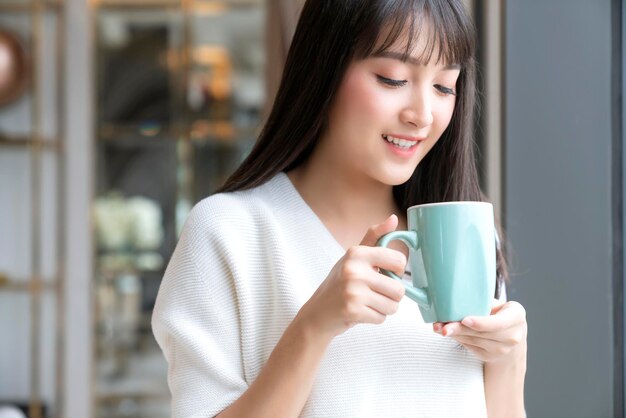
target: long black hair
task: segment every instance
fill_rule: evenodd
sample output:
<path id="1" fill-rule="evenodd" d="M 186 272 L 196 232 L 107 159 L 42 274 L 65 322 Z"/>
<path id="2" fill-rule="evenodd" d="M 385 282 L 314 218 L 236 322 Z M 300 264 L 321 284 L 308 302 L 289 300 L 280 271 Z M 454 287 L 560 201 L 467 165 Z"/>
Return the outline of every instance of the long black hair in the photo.
<path id="1" fill-rule="evenodd" d="M 450 201 L 485 201 L 480 189 L 474 151 L 473 125 L 476 102 L 476 76 L 475 63 L 476 37 L 473 23 L 460 0 L 307 0 L 303 8 L 287 58 L 281 82 L 272 110 L 256 144 L 247 158 L 218 192 L 227 192 L 249 189 L 264 183 L 281 171 L 289 171 L 301 165 L 309 158 L 324 130 L 330 109 L 348 66 L 351 62 L 386 51 L 404 34 L 408 34 L 403 59 L 408 59 L 415 42 L 421 37 L 427 38 L 419 60 L 427 62 L 432 59 L 449 64 L 460 64 L 461 68 L 456 87 L 457 93 L 455 108 L 450 123 L 432 149 L 421 161 L 408 181 L 393 188 L 393 196 L 400 211 L 417 204 Z M 502 247 L 497 250 L 498 294 L 501 282 L 508 275 Z"/>

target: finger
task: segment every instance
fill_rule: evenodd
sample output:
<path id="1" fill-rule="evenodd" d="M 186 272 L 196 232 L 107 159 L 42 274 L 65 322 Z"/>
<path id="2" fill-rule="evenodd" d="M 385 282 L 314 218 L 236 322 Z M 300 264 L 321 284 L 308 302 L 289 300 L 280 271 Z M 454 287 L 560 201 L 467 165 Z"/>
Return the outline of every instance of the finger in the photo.
<path id="1" fill-rule="evenodd" d="M 441 333 L 443 329 L 444 325 L 446 325 L 446 323 L 440 322 L 436 322 L 432 324 L 433 328 L 433 331 L 437 333 Z"/>
<path id="2" fill-rule="evenodd" d="M 506 301 L 501 301 L 497 299 L 493 299 L 492 304 L 491 313 L 489 314 L 493 315 L 500 311 L 502 308 L 506 303 Z"/>
<path id="3" fill-rule="evenodd" d="M 505 347 L 507 344 L 502 341 L 483 337 L 481 336 L 459 335 L 458 334 L 451 337 L 455 340 L 461 343 L 465 343 L 480 347 L 488 351 L 492 352 L 498 347 Z"/>
<path id="4" fill-rule="evenodd" d="M 454 322 L 440 323 L 442 322 L 436 324 L 440 324 L 435 328 L 440 330 L 441 335 L 446 336 L 450 336 L 460 332 L 461 328 L 460 327 L 460 323 L 458 322 Z"/>
<path id="5" fill-rule="evenodd" d="M 385 221 L 380 224 L 374 225 L 370 227 L 361 241 L 361 245 L 368 246 L 372 247 L 376 245 L 378 239 L 387 233 L 394 231 L 397 227 L 398 223 L 398 219 L 396 215 L 392 213 Z"/>
<path id="6" fill-rule="evenodd" d="M 346 258 L 369 264 L 375 272 L 379 268 L 395 272 L 395 273 L 403 276 L 407 262 L 406 256 L 401 252 L 393 249 L 382 247 L 376 247 L 364 246 L 351 247 L 346 253 Z"/>
<path id="7" fill-rule="evenodd" d="M 456 322 L 443 325 L 441 332 L 442 335 L 448 337 L 464 336 L 480 338 L 493 341 L 500 342 L 506 339 L 508 330 L 504 330 L 499 332 L 482 332 L 474 330 L 461 324 L 461 323 Z"/>
<path id="8" fill-rule="evenodd" d="M 360 322 L 362 323 L 381 324 L 384 322 L 387 316 L 381 313 L 374 309 L 368 307 L 363 315 L 363 316 Z"/>
<path id="9" fill-rule="evenodd" d="M 405 289 L 403 285 L 398 281 L 390 278 L 382 274 L 378 273 L 373 273 L 371 280 L 369 277 L 367 280 L 368 285 L 373 291 L 386 297 L 394 301 L 399 302 L 405 294 Z"/>
<path id="10" fill-rule="evenodd" d="M 368 307 L 385 316 L 395 314 L 397 311 L 399 306 L 399 302 L 395 300 L 389 298 L 381 294 L 375 292 L 371 292 L 366 303 Z"/>
<path id="11" fill-rule="evenodd" d="M 485 317 L 467 317 L 463 319 L 462 324 L 474 330 L 482 332 L 497 332 L 509 328 L 525 321 L 525 310 L 518 302 L 507 302 L 501 306 L 493 309 L 497 309 L 496 313 Z"/>

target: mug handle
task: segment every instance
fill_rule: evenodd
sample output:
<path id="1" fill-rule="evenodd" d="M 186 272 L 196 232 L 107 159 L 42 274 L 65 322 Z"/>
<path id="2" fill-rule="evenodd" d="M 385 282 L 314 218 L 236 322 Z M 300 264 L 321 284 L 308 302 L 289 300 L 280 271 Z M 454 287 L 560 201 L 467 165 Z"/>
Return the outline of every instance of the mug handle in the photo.
<path id="1" fill-rule="evenodd" d="M 405 243 L 409 249 L 418 250 L 418 236 L 416 231 L 394 231 L 382 236 L 378 241 L 376 245 L 380 247 L 387 247 L 390 242 L 395 240 L 399 240 Z M 415 287 L 407 283 L 394 273 L 384 269 L 380 269 L 381 272 L 389 277 L 402 283 L 406 290 L 406 295 L 424 308 L 429 308 L 430 306 L 428 295 L 424 289 Z"/>

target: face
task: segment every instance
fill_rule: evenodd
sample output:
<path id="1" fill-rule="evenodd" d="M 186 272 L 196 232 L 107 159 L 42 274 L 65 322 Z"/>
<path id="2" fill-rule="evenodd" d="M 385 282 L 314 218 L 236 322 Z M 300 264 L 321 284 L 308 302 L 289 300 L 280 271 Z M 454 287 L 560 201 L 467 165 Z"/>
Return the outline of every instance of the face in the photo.
<path id="1" fill-rule="evenodd" d="M 456 103 L 456 84 L 460 72 L 459 67 L 436 62 L 420 63 L 414 58 L 403 63 L 401 56 L 402 46 L 390 50 L 379 56 L 373 56 L 353 62 L 348 68 L 329 114 L 327 130 L 322 140 L 323 147 L 327 150 L 330 160 L 339 158 L 338 165 L 345 174 L 353 176 L 365 176 L 387 185 L 398 185 L 407 181 L 419 163 L 435 144 L 450 122 Z M 421 51 L 419 42 L 414 50 Z"/>

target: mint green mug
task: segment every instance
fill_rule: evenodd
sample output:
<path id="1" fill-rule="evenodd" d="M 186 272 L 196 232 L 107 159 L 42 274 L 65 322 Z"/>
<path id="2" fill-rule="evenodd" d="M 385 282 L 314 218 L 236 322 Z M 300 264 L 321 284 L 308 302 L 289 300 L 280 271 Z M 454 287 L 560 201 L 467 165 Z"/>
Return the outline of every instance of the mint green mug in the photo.
<path id="1" fill-rule="evenodd" d="M 459 321 L 468 316 L 485 316 L 490 314 L 496 283 L 496 256 L 493 206 L 486 202 L 468 202 L 447 202 L 427 204 L 410 207 L 407 211 L 408 231 L 395 231 L 382 236 L 376 245 L 386 248 L 392 240 L 400 240 L 408 246 L 412 281 L 412 285 L 406 282 L 394 273 L 381 269 L 382 273 L 403 283 L 408 297 L 418 303 L 425 323 Z"/>

